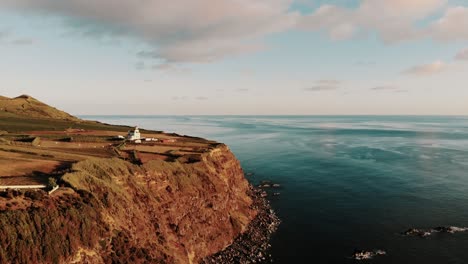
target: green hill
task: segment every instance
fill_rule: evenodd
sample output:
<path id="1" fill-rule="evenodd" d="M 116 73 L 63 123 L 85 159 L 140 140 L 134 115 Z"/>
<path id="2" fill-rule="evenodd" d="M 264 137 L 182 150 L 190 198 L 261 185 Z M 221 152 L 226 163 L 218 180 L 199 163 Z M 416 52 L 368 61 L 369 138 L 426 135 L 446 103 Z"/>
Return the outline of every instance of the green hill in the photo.
<path id="1" fill-rule="evenodd" d="M 67 113 L 62 111 L 43 103 L 36 99 L 30 96 L 26 95 L 22 95 L 15 98 L 8 98 L 0 95 L 0 111 L 0 115 L 13 115 L 22 116 L 30 118 L 49 119 L 61 120 L 78 121 L 79 119 Z"/>
<path id="2" fill-rule="evenodd" d="M 0 96 L 0 131 L 19 132 L 45 130 L 64 130 L 70 128 L 77 128 L 91 130 L 99 130 L 128 131 L 129 127 L 125 126 L 117 126 L 109 125 L 94 121 L 83 120 L 48 105 L 28 95 L 22 95 L 15 98 L 9 98 L 4 96 Z"/>

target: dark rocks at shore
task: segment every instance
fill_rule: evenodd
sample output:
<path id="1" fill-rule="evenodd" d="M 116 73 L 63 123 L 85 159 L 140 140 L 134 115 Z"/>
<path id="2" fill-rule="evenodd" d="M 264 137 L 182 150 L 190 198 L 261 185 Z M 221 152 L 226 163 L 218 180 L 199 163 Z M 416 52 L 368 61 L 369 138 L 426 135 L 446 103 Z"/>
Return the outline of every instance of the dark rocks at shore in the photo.
<path id="1" fill-rule="evenodd" d="M 422 230 L 411 228 L 402 233 L 402 235 L 409 236 L 415 236 L 422 237 L 426 237 L 431 235 L 431 232 L 423 230 Z"/>
<path id="2" fill-rule="evenodd" d="M 280 188 L 281 186 L 281 185 L 277 183 L 273 183 L 273 182 L 268 180 L 264 180 L 263 182 L 262 180 L 258 186 L 260 188 Z"/>
<path id="3" fill-rule="evenodd" d="M 382 250 L 367 251 L 361 250 L 355 250 L 351 258 L 355 260 L 369 260 L 377 256 L 379 256 L 386 255 L 386 251 Z"/>
<path id="4" fill-rule="evenodd" d="M 437 227 L 433 228 L 433 231 L 436 232 L 449 233 L 451 234 L 459 232 L 464 232 L 468 231 L 468 228 L 464 227 L 460 227 L 450 226 L 448 227 Z"/>
<path id="5" fill-rule="evenodd" d="M 459 232 L 464 232 L 468 231 L 468 228 L 464 227 L 447 226 L 449 227 L 439 226 L 441 227 L 436 227 L 429 229 L 417 229 L 413 228 L 409 229 L 402 233 L 402 235 L 407 236 L 415 236 L 424 238 L 430 236 L 435 233 L 446 233 L 453 234 Z"/>
<path id="6" fill-rule="evenodd" d="M 232 245 L 231 245 L 224 250 L 214 255 L 204 259 L 201 263 L 207 264 L 211 263 L 221 264 L 219 263 L 228 264 L 261 263 L 272 262 L 271 255 L 267 253 L 271 246 L 269 243 L 271 236 L 277 229 L 280 223 L 280 220 L 272 209 L 269 201 L 264 198 L 264 191 L 252 188 L 253 208 L 258 210 L 258 214 L 254 220 L 249 225 L 247 231 L 235 240 Z"/>

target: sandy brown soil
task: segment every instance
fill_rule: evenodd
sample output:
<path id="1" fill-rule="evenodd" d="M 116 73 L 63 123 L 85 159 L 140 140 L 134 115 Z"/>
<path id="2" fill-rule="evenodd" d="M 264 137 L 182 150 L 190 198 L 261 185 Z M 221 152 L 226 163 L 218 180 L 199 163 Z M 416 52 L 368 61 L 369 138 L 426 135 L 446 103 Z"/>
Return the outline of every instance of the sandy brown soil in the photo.
<path id="1" fill-rule="evenodd" d="M 128 142 L 122 146 L 122 141 L 115 140 L 116 135 L 122 135 L 123 132 L 98 130 L 68 129 L 63 131 L 32 131 L 20 134 L 16 138 L 14 135 L 0 136 L 4 141 L 0 145 L 0 184 L 7 185 L 27 185 L 47 182 L 47 174 L 51 174 L 66 163 L 74 163 L 91 157 L 106 158 L 116 157 L 138 163 L 145 163 L 155 160 L 171 161 L 186 155 L 200 155 L 212 148 L 213 142 L 200 139 L 159 133 L 149 133 L 142 136 L 160 139 L 172 139 L 174 142 L 164 142 L 144 141 L 140 144 Z M 40 139 L 35 143 L 24 140 L 25 134 L 34 139 Z"/>
<path id="2" fill-rule="evenodd" d="M 97 136 L 109 136 L 114 137 L 119 135 L 126 136 L 126 134 L 120 131 L 116 131 L 94 130 L 72 129 L 69 129 L 61 131 L 28 131 L 25 133 L 36 136 L 47 135 L 56 135 L 71 136 L 76 135 Z M 173 136 L 162 133 L 142 133 L 142 137 L 151 137 L 163 139 L 170 139 L 175 137 Z"/>
<path id="3" fill-rule="evenodd" d="M 22 176 L 30 174 L 33 172 L 50 173 L 60 166 L 62 162 L 53 160 L 41 159 L 27 158 L 22 154 L 0 151 L 0 179 L 6 176 Z"/>

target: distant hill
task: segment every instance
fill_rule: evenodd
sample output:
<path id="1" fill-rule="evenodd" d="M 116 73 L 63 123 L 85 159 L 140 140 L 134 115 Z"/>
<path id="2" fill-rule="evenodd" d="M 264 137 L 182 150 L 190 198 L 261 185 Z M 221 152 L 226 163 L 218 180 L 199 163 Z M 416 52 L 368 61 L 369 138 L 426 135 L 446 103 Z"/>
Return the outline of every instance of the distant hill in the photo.
<path id="1" fill-rule="evenodd" d="M 4 131 L 12 133 L 31 131 L 67 130 L 65 129 L 75 128 L 89 130 L 102 130 L 126 132 L 131 128 L 127 126 L 111 125 L 102 123 L 97 121 L 83 120 L 48 105 L 28 95 L 22 95 L 15 98 L 9 98 L 4 96 L 0 96 L 0 132 Z"/>
<path id="2" fill-rule="evenodd" d="M 0 96 L 0 117 L 3 113 L 3 115 L 15 116 L 40 119 L 49 119 L 60 120 L 75 121 L 79 121 L 80 119 L 69 114 L 63 111 L 57 109 L 39 101 L 39 100 L 27 95 L 22 95 L 15 98 L 11 98 Z"/>

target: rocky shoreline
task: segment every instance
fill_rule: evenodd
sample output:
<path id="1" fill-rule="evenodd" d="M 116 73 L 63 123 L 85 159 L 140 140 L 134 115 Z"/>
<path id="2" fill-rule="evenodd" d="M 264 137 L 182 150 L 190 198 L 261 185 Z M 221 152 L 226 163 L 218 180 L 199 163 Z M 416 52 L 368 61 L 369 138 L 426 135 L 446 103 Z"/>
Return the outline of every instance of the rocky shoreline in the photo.
<path id="1" fill-rule="evenodd" d="M 260 263 L 273 262 L 271 255 L 267 253 L 271 246 L 269 242 L 272 235 L 277 229 L 281 221 L 280 220 L 272 209 L 269 201 L 262 195 L 265 191 L 251 187 L 251 195 L 253 199 L 253 203 L 252 207 L 258 211 L 258 214 L 254 220 L 250 223 L 246 232 L 239 237 L 227 248 L 220 252 L 204 259 L 201 263 L 205 264 L 216 263 L 230 264 L 239 263 L 243 264 L 252 263 Z"/>

